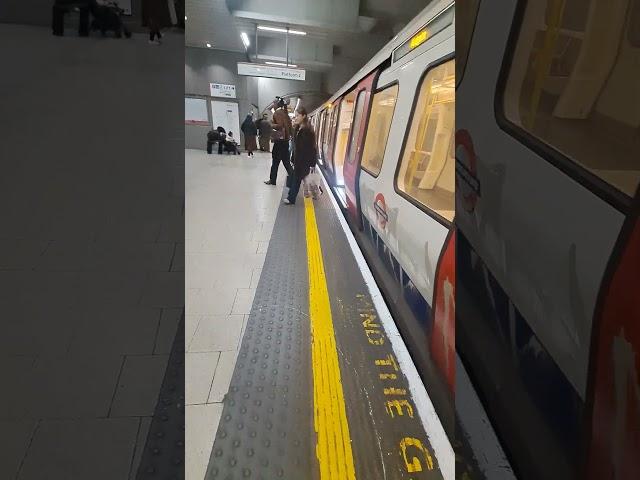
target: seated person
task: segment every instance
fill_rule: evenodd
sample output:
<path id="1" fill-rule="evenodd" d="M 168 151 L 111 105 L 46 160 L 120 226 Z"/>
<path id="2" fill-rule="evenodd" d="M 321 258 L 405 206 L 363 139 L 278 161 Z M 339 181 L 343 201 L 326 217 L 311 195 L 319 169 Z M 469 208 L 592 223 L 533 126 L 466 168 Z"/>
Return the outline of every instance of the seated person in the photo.
<path id="1" fill-rule="evenodd" d="M 91 26 L 92 30 L 99 30 L 103 36 L 109 31 L 113 31 L 116 37 L 120 38 L 123 32 L 127 38 L 131 38 L 131 33 L 122 21 L 123 10 L 118 5 L 116 1 L 98 0 L 89 0 L 89 8 L 93 18 Z"/>
<path id="2" fill-rule="evenodd" d="M 240 153 L 238 150 L 238 145 L 235 140 L 231 131 L 227 135 L 225 142 L 225 152 L 230 152 L 239 155 Z"/>

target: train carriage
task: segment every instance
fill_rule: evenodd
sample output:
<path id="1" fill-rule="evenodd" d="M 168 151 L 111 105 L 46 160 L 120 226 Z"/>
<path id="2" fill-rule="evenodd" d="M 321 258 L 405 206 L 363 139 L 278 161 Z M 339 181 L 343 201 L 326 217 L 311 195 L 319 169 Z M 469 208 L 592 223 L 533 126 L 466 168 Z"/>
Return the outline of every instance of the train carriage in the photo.
<path id="1" fill-rule="evenodd" d="M 523 480 L 562 479 L 640 478 L 640 333 L 639 302 L 632 283 L 640 270 L 638 243 L 640 120 L 640 2 L 636 0 L 541 0 L 476 0 L 465 2 L 458 15 L 451 1 L 434 1 L 312 116 L 317 135 L 319 163 L 371 267 L 450 438 L 455 442 L 455 419 L 463 405 L 454 405 L 456 360 L 475 389 L 518 478 Z"/>

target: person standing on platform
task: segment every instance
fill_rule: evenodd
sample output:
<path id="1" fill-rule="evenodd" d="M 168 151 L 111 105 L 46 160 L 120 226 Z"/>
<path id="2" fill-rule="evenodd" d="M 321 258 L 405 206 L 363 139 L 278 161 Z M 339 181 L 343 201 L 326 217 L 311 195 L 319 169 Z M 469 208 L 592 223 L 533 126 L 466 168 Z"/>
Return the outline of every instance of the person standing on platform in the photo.
<path id="1" fill-rule="evenodd" d="M 248 156 L 253 156 L 253 151 L 257 149 L 256 140 L 257 135 L 258 131 L 254 122 L 251 114 L 248 114 L 245 119 L 241 126 L 241 130 L 244 134 L 245 148 L 247 151 Z"/>
<path id="2" fill-rule="evenodd" d="M 271 125 L 267 117 L 266 113 L 256 122 L 259 132 L 259 142 L 261 151 L 269 153 L 270 151 L 270 145 Z"/>
<path id="3" fill-rule="evenodd" d="M 315 167 L 317 156 L 315 134 L 309 121 L 307 112 L 303 107 L 299 107 L 294 118 L 293 149 L 292 160 L 293 158 L 293 173 L 291 183 L 287 197 L 284 201 L 285 204 L 291 205 L 295 204 L 303 179 L 310 173 L 311 168 Z"/>
<path id="4" fill-rule="evenodd" d="M 293 175 L 289 157 L 289 142 L 292 127 L 290 118 L 286 106 L 285 100 L 280 97 L 276 97 L 277 110 L 273 113 L 273 120 L 271 124 L 272 130 L 273 147 L 272 152 L 272 163 L 269 180 L 263 182 L 268 185 L 276 185 L 277 175 L 280 162 L 282 162 L 289 176 Z"/>

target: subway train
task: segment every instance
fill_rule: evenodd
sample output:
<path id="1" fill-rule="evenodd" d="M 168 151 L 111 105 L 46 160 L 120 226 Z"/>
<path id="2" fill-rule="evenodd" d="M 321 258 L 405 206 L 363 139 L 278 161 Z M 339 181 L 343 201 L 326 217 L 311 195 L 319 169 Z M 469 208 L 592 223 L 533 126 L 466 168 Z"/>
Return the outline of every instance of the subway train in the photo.
<path id="1" fill-rule="evenodd" d="M 456 12 L 453 1 L 434 1 L 310 117 L 317 134 L 319 164 L 381 288 L 448 435 L 455 441 L 456 358 L 470 379 L 513 470 L 520 480 L 563 479 L 640 479 L 640 294 L 640 227 L 638 223 L 640 168 L 640 2 L 632 0 L 610 2 L 571 0 L 471 0 Z"/>
<path id="2" fill-rule="evenodd" d="M 455 6 L 451 0 L 433 2 L 373 58 L 341 89 L 310 115 L 317 137 L 318 163 L 338 201 L 345 211 L 345 215 L 391 309 L 448 435 L 453 439 L 454 421 L 453 393 L 455 378 L 454 288 L 454 260 L 455 248 L 452 224 L 455 207 L 454 188 L 455 178 L 454 143 L 455 133 Z"/>

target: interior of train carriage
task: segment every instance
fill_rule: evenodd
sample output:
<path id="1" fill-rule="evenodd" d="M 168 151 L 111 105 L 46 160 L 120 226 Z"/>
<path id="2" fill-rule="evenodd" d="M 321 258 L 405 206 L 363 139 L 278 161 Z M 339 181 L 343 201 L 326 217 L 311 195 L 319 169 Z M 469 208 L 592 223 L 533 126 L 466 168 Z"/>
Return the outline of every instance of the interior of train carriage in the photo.
<path id="1" fill-rule="evenodd" d="M 449 221 L 453 220 L 455 208 L 454 188 L 455 180 L 455 60 L 449 60 L 428 71 L 421 84 L 408 137 L 404 149 L 397 180 L 398 189 L 427 207 L 432 211 Z"/>
<path id="2" fill-rule="evenodd" d="M 503 107 L 508 120 L 542 142 L 551 146 L 623 194 L 632 197 L 640 179 L 640 164 L 636 153 L 640 147 L 640 24 L 640 0 L 550 0 L 527 2 L 505 88 Z"/>

